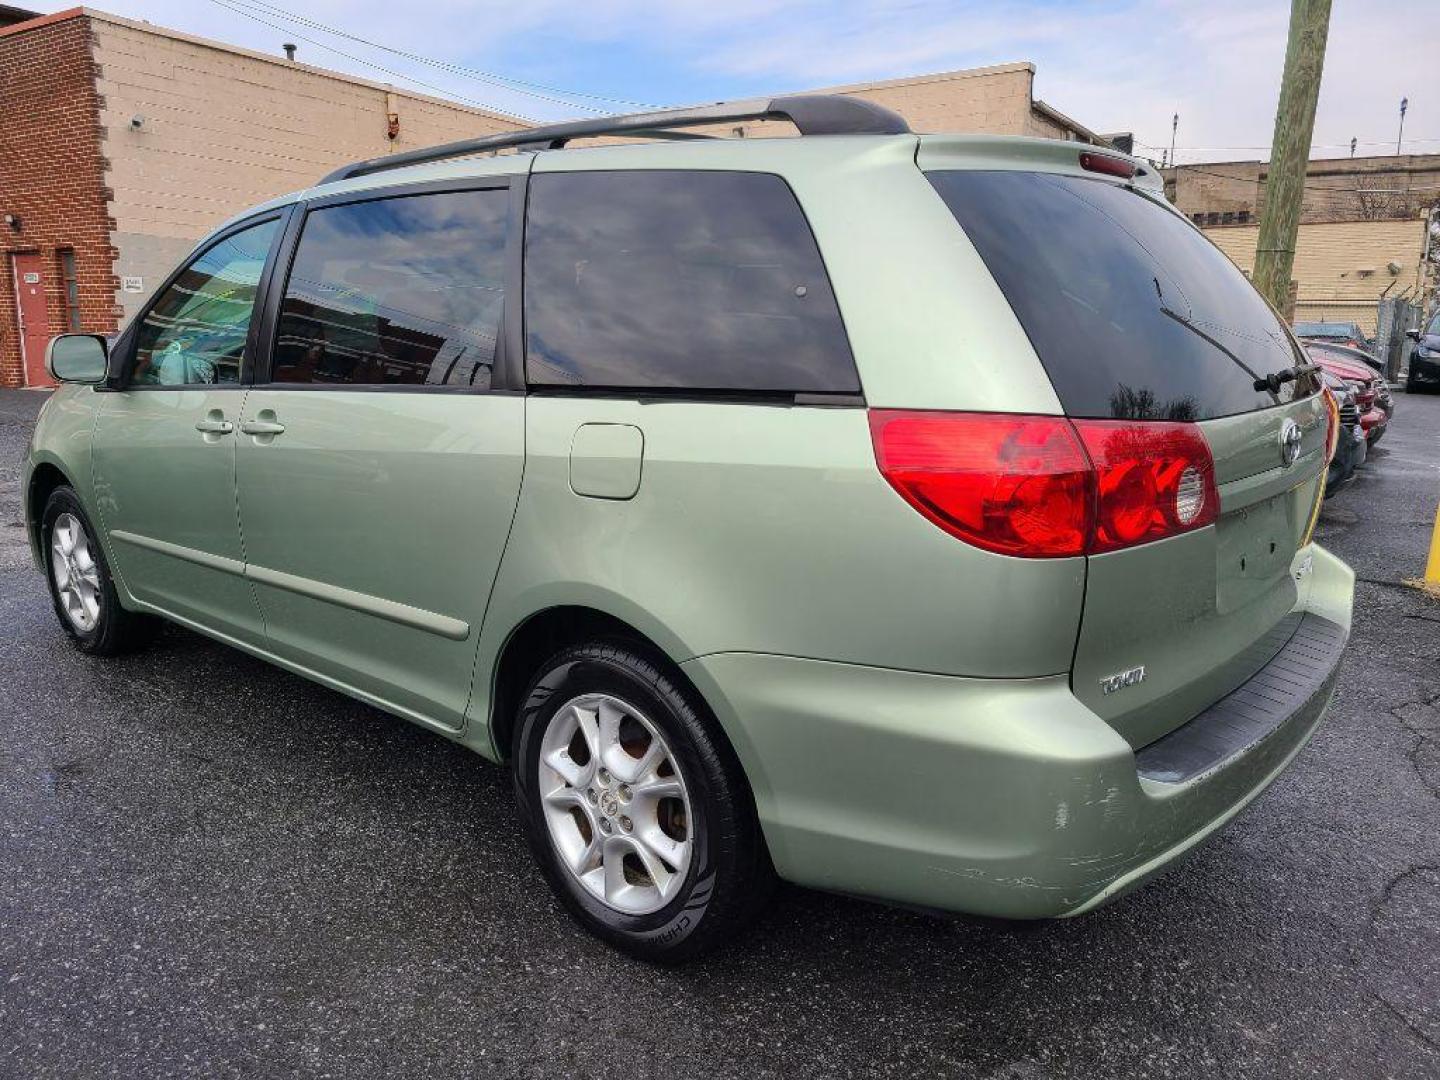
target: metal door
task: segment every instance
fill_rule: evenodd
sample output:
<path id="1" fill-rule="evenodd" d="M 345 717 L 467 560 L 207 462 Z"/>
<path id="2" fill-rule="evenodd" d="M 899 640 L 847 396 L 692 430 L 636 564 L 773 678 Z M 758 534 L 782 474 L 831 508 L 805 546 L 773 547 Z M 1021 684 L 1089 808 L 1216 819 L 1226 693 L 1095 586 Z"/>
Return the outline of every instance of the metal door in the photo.
<path id="1" fill-rule="evenodd" d="M 25 382 L 29 386 L 53 386 L 54 382 L 45 369 L 45 357 L 50 331 L 41 257 L 37 252 L 13 254 L 13 272 L 17 302 L 22 360 Z"/>

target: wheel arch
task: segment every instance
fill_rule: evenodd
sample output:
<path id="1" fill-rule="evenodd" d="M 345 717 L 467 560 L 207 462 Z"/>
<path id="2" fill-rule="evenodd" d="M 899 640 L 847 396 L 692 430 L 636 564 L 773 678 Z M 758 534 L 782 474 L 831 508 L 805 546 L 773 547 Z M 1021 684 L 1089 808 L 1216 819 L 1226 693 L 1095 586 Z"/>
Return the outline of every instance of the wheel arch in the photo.
<path id="1" fill-rule="evenodd" d="M 693 693 L 695 700 L 704 704 L 717 732 L 729 742 L 729 736 L 702 692 L 686 674 L 677 659 L 651 636 L 626 620 L 600 608 L 579 604 L 558 604 L 534 611 L 515 625 L 498 651 L 491 675 L 488 715 L 488 734 L 494 759 L 505 762 L 511 755 L 515 720 L 523 693 L 543 662 L 565 647 L 589 641 L 604 640 L 621 641 L 648 654 L 675 681 Z"/>
<path id="2" fill-rule="evenodd" d="M 67 486 L 76 489 L 73 481 L 60 466 L 48 460 L 42 460 L 35 465 L 30 475 L 25 498 L 26 517 L 31 548 L 38 565 L 42 565 L 41 555 L 43 549 L 41 532 L 44 509 L 49 497 L 58 487 Z"/>

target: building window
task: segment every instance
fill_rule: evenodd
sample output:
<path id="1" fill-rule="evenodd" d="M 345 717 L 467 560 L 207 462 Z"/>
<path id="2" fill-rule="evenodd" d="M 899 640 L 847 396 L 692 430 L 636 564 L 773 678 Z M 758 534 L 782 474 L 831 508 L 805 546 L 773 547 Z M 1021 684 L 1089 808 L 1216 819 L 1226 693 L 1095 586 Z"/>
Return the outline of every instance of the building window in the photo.
<path id="1" fill-rule="evenodd" d="M 1241 224 L 1246 224 L 1250 222 L 1251 215 L 1249 210 L 1239 210 L 1237 213 L 1237 221 Z"/>
<path id="2" fill-rule="evenodd" d="M 1235 216 L 1234 212 L 1226 211 L 1228 212 L 1223 212 L 1221 218 L 1222 224 L 1230 225 L 1235 223 Z"/>
<path id="3" fill-rule="evenodd" d="M 61 295 L 63 320 L 63 324 L 68 332 L 79 332 L 81 328 L 81 315 L 78 292 L 78 283 L 75 254 L 72 248 L 60 248 L 57 252 L 62 290 Z"/>
<path id="4" fill-rule="evenodd" d="M 1220 223 L 1220 216 L 1219 212 L 1207 212 L 1207 224 L 1212 226 Z"/>
<path id="5" fill-rule="evenodd" d="M 1205 214 L 1202 212 L 1195 212 L 1190 215 L 1193 222 L 1197 225 L 1202 225 L 1204 222 Z"/>

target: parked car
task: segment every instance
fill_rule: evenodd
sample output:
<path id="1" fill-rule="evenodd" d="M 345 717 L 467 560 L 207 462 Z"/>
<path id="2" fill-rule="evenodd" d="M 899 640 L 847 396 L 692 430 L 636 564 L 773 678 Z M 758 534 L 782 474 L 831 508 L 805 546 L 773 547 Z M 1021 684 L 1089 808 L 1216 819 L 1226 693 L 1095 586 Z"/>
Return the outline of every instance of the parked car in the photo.
<path id="1" fill-rule="evenodd" d="M 48 361 L 63 386 L 44 407 L 24 471 L 27 529 L 62 626 L 83 653 L 102 657 L 142 645 L 162 616 L 458 741 L 511 770 L 523 828 L 548 883 L 584 927 L 633 954 L 670 963 L 734 936 L 774 879 L 910 905 L 1023 919 L 1082 914 L 1136 887 L 1223 826 L 1280 773 L 1320 723 L 1350 627 L 1353 573 L 1312 540 L 1335 425 L 1318 379 L 1281 322 L 1234 265 L 1166 201 L 1154 168 L 1133 158 L 1060 141 L 912 134 L 899 116 L 855 98 L 799 97 L 525 130 L 346 166 L 315 188 L 257 206 L 205 239 L 106 353 L 103 338 L 59 336 Z M 799 138 L 674 140 L 561 149 L 570 138 L 719 124 L 757 117 L 790 118 Z"/>
<path id="2" fill-rule="evenodd" d="M 1302 342 L 1309 342 L 1322 345 L 1344 358 L 1362 363 L 1384 378 L 1385 374 L 1384 364 L 1378 357 L 1362 348 L 1357 348 L 1322 339 L 1302 338 Z"/>
<path id="3" fill-rule="evenodd" d="M 1427 392 L 1440 386 L 1440 311 L 1436 311 L 1423 333 L 1413 330 L 1407 334 L 1415 343 L 1411 353 L 1406 388 L 1408 392 Z"/>
<path id="4" fill-rule="evenodd" d="M 1356 322 L 1300 321 L 1293 324 L 1293 329 L 1296 336 L 1303 339 L 1321 340 L 1367 351 L 1373 350 L 1373 342 Z"/>
<path id="5" fill-rule="evenodd" d="M 1349 484 L 1354 478 L 1358 467 L 1363 464 L 1367 455 L 1367 438 L 1361 425 L 1353 387 L 1344 380 L 1328 372 L 1322 372 L 1321 378 L 1333 400 L 1336 414 L 1334 427 L 1336 436 L 1330 459 L 1325 486 L 1325 497 L 1328 498 Z"/>
<path id="6" fill-rule="evenodd" d="M 1313 344 L 1340 359 L 1355 365 L 1362 365 L 1376 375 L 1377 404 L 1385 413 L 1388 420 L 1394 416 L 1394 399 L 1384 372 L 1384 365 L 1373 355 L 1363 350 L 1320 341 L 1301 341 L 1308 345 Z"/>
<path id="7" fill-rule="evenodd" d="M 1393 398 L 1385 381 L 1366 365 L 1343 356 L 1327 345 L 1305 341 L 1304 348 L 1310 360 L 1332 374 L 1346 381 L 1353 389 L 1360 414 L 1360 423 L 1372 448 L 1383 437 L 1394 409 Z"/>

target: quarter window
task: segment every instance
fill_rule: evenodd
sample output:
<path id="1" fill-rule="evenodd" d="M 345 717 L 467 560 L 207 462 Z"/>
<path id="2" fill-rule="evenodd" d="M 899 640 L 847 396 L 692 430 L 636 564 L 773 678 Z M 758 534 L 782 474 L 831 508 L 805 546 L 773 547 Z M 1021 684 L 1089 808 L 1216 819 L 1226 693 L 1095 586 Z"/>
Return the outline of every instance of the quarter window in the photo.
<path id="1" fill-rule="evenodd" d="M 531 178 L 525 249 L 526 373 L 531 385 L 614 388 L 856 393 L 860 388 L 838 307 L 813 235 L 791 190 L 779 176 L 754 173 L 661 170 L 542 174 Z"/>
<path id="2" fill-rule="evenodd" d="M 504 258 L 509 204 L 508 189 L 488 189 L 383 199 L 316 209 L 306 219 L 285 293 L 276 336 L 271 382 L 352 385 L 404 384 L 490 387 L 504 296 Z"/>
<path id="3" fill-rule="evenodd" d="M 140 321 L 132 380 L 137 385 L 179 386 L 196 384 L 237 383 L 261 273 L 279 222 L 273 219 L 237 232 L 213 245 L 181 272 Z"/>

